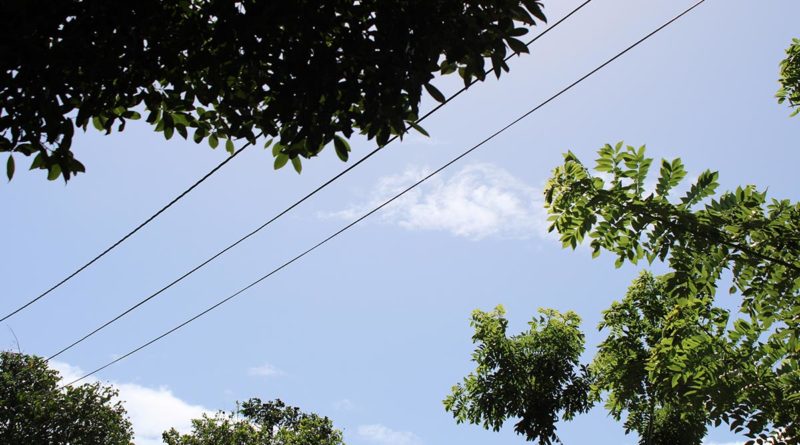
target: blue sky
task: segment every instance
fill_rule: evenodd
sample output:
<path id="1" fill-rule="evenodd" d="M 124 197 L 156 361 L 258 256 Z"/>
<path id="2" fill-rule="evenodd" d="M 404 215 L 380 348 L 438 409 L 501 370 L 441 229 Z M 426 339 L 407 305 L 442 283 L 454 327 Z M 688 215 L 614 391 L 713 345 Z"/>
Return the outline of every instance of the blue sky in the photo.
<path id="1" fill-rule="evenodd" d="M 621 296 L 640 267 L 615 268 L 607 254 L 592 261 L 587 249 L 567 250 L 542 233 L 541 187 L 568 148 L 589 162 L 602 144 L 622 140 L 634 145 L 647 144 L 650 157 L 682 157 L 692 176 L 707 168 L 720 171 L 722 189 L 750 183 L 768 189 L 771 197 L 797 199 L 800 121 L 775 102 L 777 65 L 792 37 L 797 37 L 800 3 L 790 0 L 759 2 L 709 0 L 700 8 L 441 175 L 407 199 L 373 217 L 292 266 L 177 333 L 98 374 L 101 380 L 119 384 L 142 444 L 156 443 L 161 430 L 208 410 L 233 409 L 235 400 L 276 398 L 331 417 L 352 445 L 512 444 L 525 442 L 509 429 L 498 433 L 455 423 L 440 403 L 451 387 L 472 369 L 469 312 L 504 304 L 514 332 L 521 331 L 539 306 L 574 310 L 582 316 L 588 336 L 587 361 L 600 338 L 595 329 L 602 309 Z M 413 136 L 389 148 L 247 242 L 97 336 L 59 357 L 58 368 L 70 375 L 96 367 L 138 345 L 223 298 L 329 235 L 389 192 L 424 171 L 435 168 L 559 90 L 688 6 L 691 1 L 648 1 L 597 0 L 534 46 L 532 54 L 511 60 L 511 73 L 475 86 L 424 123 L 432 138 Z M 4 290 L 0 308 L 4 313 L 49 287 L 132 228 L 223 159 L 226 153 L 180 140 L 167 142 L 144 124 L 129 126 L 125 133 L 105 137 L 92 130 L 77 137 L 73 147 L 88 171 L 65 185 L 19 167 L 15 180 L 0 187 L 6 263 L 0 272 Z M 302 176 L 288 168 L 274 173 L 270 151 L 250 148 L 168 212 L 101 261 L 0 328 L 2 347 L 15 347 L 11 327 L 25 353 L 49 355 L 228 245 L 345 167 L 330 150 L 304 165 Z M 564 443 L 633 444 L 637 442 L 600 409 L 558 428 Z M 579 1 L 545 2 L 552 23 L 577 5 Z M 709 443 L 733 443 L 742 440 L 722 429 L 710 433 Z M 369 141 L 353 140 L 353 157 L 364 155 L 374 147 Z M 445 78 L 436 83 L 446 93 L 459 89 L 458 78 Z"/>

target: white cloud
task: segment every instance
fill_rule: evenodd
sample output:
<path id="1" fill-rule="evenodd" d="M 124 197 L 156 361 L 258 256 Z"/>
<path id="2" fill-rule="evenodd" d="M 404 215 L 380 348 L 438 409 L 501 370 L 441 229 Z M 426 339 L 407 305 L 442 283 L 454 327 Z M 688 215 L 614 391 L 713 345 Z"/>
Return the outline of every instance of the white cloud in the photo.
<path id="1" fill-rule="evenodd" d="M 198 405 L 192 405 L 178 398 L 167 387 L 151 388 L 132 383 L 111 383 L 119 392 L 119 398 L 123 403 L 134 429 L 136 445 L 156 445 L 163 444 L 161 436 L 164 431 L 173 428 L 184 433 L 191 431 L 191 419 L 198 418 L 204 413 L 212 414 L 212 411 Z M 84 375 L 80 368 L 61 362 L 53 361 L 48 364 L 61 374 L 62 382 L 70 382 Z M 96 378 L 87 378 L 84 382 L 97 382 Z"/>
<path id="2" fill-rule="evenodd" d="M 341 411 L 350 411 L 354 409 L 355 408 L 355 404 L 351 401 L 350 400 L 345 398 L 334 402 L 333 405 L 334 409 Z"/>
<path id="3" fill-rule="evenodd" d="M 75 380 L 79 378 L 84 374 L 81 369 L 75 366 L 70 365 L 66 363 L 55 361 L 50 361 L 48 364 L 50 368 L 51 368 L 59 372 L 61 379 L 62 383 L 66 382 L 70 382 Z M 96 381 L 96 379 L 92 378 L 88 378 L 87 381 Z"/>
<path id="4" fill-rule="evenodd" d="M 422 440 L 412 432 L 405 432 L 395 431 L 381 424 L 374 424 L 370 425 L 362 425 L 357 428 L 357 433 L 360 438 L 379 445 L 422 445 Z"/>
<path id="5" fill-rule="evenodd" d="M 474 240 L 490 237 L 521 239 L 529 238 L 535 235 L 546 236 L 546 218 L 541 191 L 522 182 L 503 169 L 491 164 L 470 164 L 448 178 L 437 175 L 384 208 L 382 212 L 383 220 L 411 230 L 443 230 L 459 236 Z M 340 211 L 325 215 L 345 219 L 357 218 L 428 174 L 430 170 L 423 168 L 410 168 L 401 174 L 388 176 L 379 180 L 366 203 L 355 205 Z"/>
<path id="6" fill-rule="evenodd" d="M 252 367 L 248 369 L 248 375 L 252 376 L 265 377 L 273 377 L 285 375 L 285 372 L 272 365 L 268 363 L 256 367 Z"/>

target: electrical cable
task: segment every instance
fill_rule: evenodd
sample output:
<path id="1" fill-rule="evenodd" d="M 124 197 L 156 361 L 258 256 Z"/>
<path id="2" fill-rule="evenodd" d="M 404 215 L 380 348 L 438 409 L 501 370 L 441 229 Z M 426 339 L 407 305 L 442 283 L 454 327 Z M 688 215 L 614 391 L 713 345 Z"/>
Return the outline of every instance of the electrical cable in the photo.
<path id="1" fill-rule="evenodd" d="M 399 137 L 395 135 L 382 146 L 379 146 L 353 164 L 322 184 L 299 200 L 239 239 L 226 247 L 168 284 L 83 336 L 45 359 L 48 361 L 58 356 L 89 338 L 154 298 L 243 242 L 271 224 L 355 168 L 380 151 Z M 526 46 L 530 45 L 563 22 L 593 0 L 587 0 L 554 24 L 528 42 Z M 414 123 L 418 124 L 447 104 L 462 93 L 476 81 L 474 80 L 470 83 L 428 112 Z M 515 54 L 511 54 L 503 61 L 508 61 Z M 485 73 L 489 74 L 491 70 Z"/>
<path id="2" fill-rule="evenodd" d="M 91 260 L 53 286 L 39 295 L 1 318 L 0 323 L 28 307 L 61 286 L 97 261 L 141 229 L 203 182 L 252 143 L 248 142 L 186 190 L 157 212 L 127 234 Z M 301 199 L 264 225 L 230 247 L 234 246 L 291 210 L 342 176 L 398 138 L 396 134 L 382 146 L 380 146 L 357 162 L 334 177 Z M 568 14 L 528 42 L 525 46 L 529 46 L 534 42 L 546 34 L 593 0 L 586 0 Z M 469 84 L 419 119 L 414 123 L 416 124 L 420 122 L 466 90 L 470 86 L 477 81 L 473 79 Z M 206 261 L 198 267 L 168 286 L 167 288 L 181 280 L 206 264 Z M 505 62 L 518 53 L 514 53 L 505 58 Z M 213 257 L 209 261 L 228 250 L 228 248 Z M 484 75 L 490 74 L 491 70 L 487 70 Z M 409 131 L 412 127 L 407 127 L 404 131 Z M 263 133 L 256 137 L 260 137 Z"/>
<path id="3" fill-rule="evenodd" d="M 189 193 L 195 188 L 215 173 L 240 153 L 252 143 L 247 142 L 223 161 L 185 190 L 163 207 L 132 230 L 92 259 L 80 267 L 63 279 L 39 295 L 0 318 L 0 323 L 15 315 L 49 294 L 86 269 L 121 244 L 164 212 Z"/>
<path id="4" fill-rule="evenodd" d="M 706 0 L 699 1 L 623 50 L 608 60 L 533 108 L 481 141 L 383 203 L 298 255 L 234 293 L 178 325 L 130 351 L 63 386 L 69 386 L 85 379 L 128 357 L 180 329 L 234 298 L 320 247 L 402 196 L 482 146 L 582 82 L 665 28 L 693 10 Z"/>

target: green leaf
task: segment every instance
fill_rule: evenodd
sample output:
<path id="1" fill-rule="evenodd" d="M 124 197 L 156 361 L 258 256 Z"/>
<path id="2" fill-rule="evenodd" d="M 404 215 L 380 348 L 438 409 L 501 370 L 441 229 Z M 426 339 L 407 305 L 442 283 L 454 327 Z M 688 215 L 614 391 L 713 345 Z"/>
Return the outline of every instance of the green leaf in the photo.
<path id="1" fill-rule="evenodd" d="M 209 136 L 208 140 L 209 146 L 213 149 L 217 148 L 219 142 L 218 138 L 215 133 L 214 135 L 213 133 Z"/>
<path id="2" fill-rule="evenodd" d="M 427 137 L 430 137 L 429 133 L 420 126 L 415 122 L 411 121 L 408 121 L 409 126 L 416 130 L 418 132 L 422 134 Z"/>
<path id="3" fill-rule="evenodd" d="M 45 157 L 42 152 L 38 152 L 31 164 L 30 169 L 31 170 L 35 169 L 36 168 L 45 168 Z"/>
<path id="4" fill-rule="evenodd" d="M 506 41 L 509 47 L 515 52 L 519 54 L 524 53 L 529 53 L 529 49 L 526 44 L 521 41 L 517 39 L 512 37 L 507 37 Z"/>
<path id="5" fill-rule="evenodd" d="M 59 165 L 60 164 L 52 164 L 49 168 L 47 179 L 52 181 L 57 179 L 61 174 L 61 169 Z"/>
<path id="6" fill-rule="evenodd" d="M 279 153 L 275 158 L 274 163 L 274 169 L 277 170 L 281 168 L 286 165 L 289 160 L 289 156 L 283 153 Z"/>
<path id="7" fill-rule="evenodd" d="M 680 158 L 676 158 L 671 163 L 666 160 L 662 159 L 660 174 L 656 188 L 656 193 L 660 196 L 667 196 L 672 189 L 680 183 L 686 175 L 686 171 L 682 163 Z"/>
<path id="8" fill-rule="evenodd" d="M 444 75 L 450 74 L 454 72 L 455 72 L 458 67 L 457 64 L 449 62 L 446 60 L 441 63 L 440 68 L 441 66 L 441 74 Z"/>
<path id="9" fill-rule="evenodd" d="M 71 169 L 76 172 L 80 172 L 85 173 L 85 166 L 80 162 L 74 159 L 72 159 L 71 164 Z"/>
<path id="10" fill-rule="evenodd" d="M 15 163 L 14 159 L 12 155 L 9 155 L 9 157 L 7 161 L 6 170 L 7 176 L 9 181 L 11 180 L 14 174 L 15 170 Z"/>
<path id="11" fill-rule="evenodd" d="M 681 199 L 683 208 L 688 208 L 701 201 L 705 198 L 714 194 L 718 185 L 717 181 L 718 177 L 718 173 L 705 170 L 698 178 L 695 184 L 692 185 L 686 195 Z"/>
<path id="12" fill-rule="evenodd" d="M 349 159 L 350 146 L 346 139 L 345 139 L 337 135 L 334 138 L 334 145 L 337 156 L 343 161 L 345 162 Z"/>
<path id="13" fill-rule="evenodd" d="M 234 142 L 230 139 L 229 138 L 226 142 L 225 147 L 227 152 L 231 154 L 233 154 L 235 151 Z"/>
<path id="14" fill-rule="evenodd" d="M 170 125 L 165 125 L 164 130 L 165 139 L 170 140 L 174 133 L 174 126 Z"/>
<path id="15" fill-rule="evenodd" d="M 540 5 L 534 0 L 523 0 L 522 2 L 527 10 L 534 16 L 546 24 L 547 20 L 543 12 Z"/>
<path id="16" fill-rule="evenodd" d="M 298 174 L 302 172 L 302 164 L 301 160 L 299 156 L 294 156 L 296 157 L 291 158 L 291 162 L 295 170 Z"/>
<path id="17" fill-rule="evenodd" d="M 188 132 L 185 126 L 181 124 L 176 124 L 175 126 L 175 130 L 180 134 L 183 139 L 187 139 L 188 137 Z"/>
<path id="18" fill-rule="evenodd" d="M 427 82 L 424 86 L 427 92 L 437 101 L 443 104 L 446 100 L 445 96 L 435 87 L 431 84 Z"/>
<path id="19" fill-rule="evenodd" d="M 189 126 L 190 124 L 189 120 L 188 120 L 186 115 L 182 113 L 175 113 L 170 115 L 175 125 L 180 125 Z"/>
<path id="20" fill-rule="evenodd" d="M 127 111 L 122 114 L 122 117 L 128 119 L 133 120 L 137 120 L 141 119 L 141 114 L 135 111 Z"/>
<path id="21" fill-rule="evenodd" d="M 279 155 L 278 154 L 283 150 L 284 146 L 279 142 L 277 143 L 275 143 L 272 147 L 272 154 L 274 157 Z"/>
<path id="22" fill-rule="evenodd" d="M 92 119 L 92 123 L 95 128 L 100 131 L 105 131 L 104 122 L 101 118 L 100 116 L 93 116 Z"/>
<path id="23" fill-rule="evenodd" d="M 147 123 L 153 124 L 160 120 L 161 115 L 161 111 L 158 109 L 154 110 L 151 110 L 146 120 Z"/>

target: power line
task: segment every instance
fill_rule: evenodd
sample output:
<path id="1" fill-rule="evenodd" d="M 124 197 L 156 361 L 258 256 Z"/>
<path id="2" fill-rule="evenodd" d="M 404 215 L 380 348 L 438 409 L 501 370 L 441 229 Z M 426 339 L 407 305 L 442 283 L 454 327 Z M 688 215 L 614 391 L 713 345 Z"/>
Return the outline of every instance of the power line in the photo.
<path id="1" fill-rule="evenodd" d="M 239 239 L 160 289 L 96 328 L 79 339 L 61 349 L 46 359 L 49 361 L 89 338 L 154 298 L 243 242 L 271 224 L 355 168 L 380 151 L 389 144 L 396 140 L 399 136 L 395 135 L 385 144 L 376 148 L 353 164 L 322 184 L 299 200 Z M 547 29 L 529 41 L 525 46 L 529 46 L 563 22 L 593 0 L 587 0 Z M 462 93 L 476 81 L 474 80 L 428 112 L 414 123 L 418 124 L 447 104 Z M 514 54 L 506 57 L 504 61 L 508 61 Z M 491 71 L 490 70 L 486 72 L 487 76 Z"/>
<path id="2" fill-rule="evenodd" d="M 0 322 L 4 321 L 18 313 L 49 294 L 86 269 L 121 244 L 164 212 L 189 193 L 195 188 L 215 173 L 246 148 L 252 144 L 249 141 L 229 156 L 222 162 L 215 167 L 159 210 L 141 223 L 132 230 L 99 254 L 51 287 L 37 296 L 1 318 Z"/>
<path id="3" fill-rule="evenodd" d="M 65 385 L 68 386 L 78 382 L 122 360 L 156 342 L 178 330 L 222 305 L 275 274 L 286 267 L 320 247 L 402 196 L 479 148 L 571 89 L 616 60 L 654 35 L 693 10 L 706 0 L 701 0 L 696 3 L 637 41 L 583 76 L 489 136 L 413 184 L 383 203 L 342 228 L 313 246 L 236 292 L 169 330 L 121 356 L 86 374 Z"/>
<path id="4" fill-rule="evenodd" d="M 137 232 L 177 202 L 221 168 L 252 143 L 248 142 L 195 183 L 154 214 L 116 242 L 85 264 L 53 286 L 36 297 L 1 318 L 0 322 L 4 321 L 23 310 L 61 286 L 97 261 Z M 329 180 L 285 210 L 261 227 L 221 252 L 158 292 L 154 296 L 170 287 L 192 273 L 237 244 L 268 225 L 274 220 L 279 218 L 342 176 L 398 138 L 396 134 L 382 146 L 380 146 L 348 168 Z M 568 14 L 528 42 L 525 46 L 529 46 L 593 0 L 586 0 Z M 476 81 L 472 80 L 469 84 L 419 119 L 415 123 L 419 123 L 453 99 L 459 95 Z M 505 57 L 504 62 L 506 62 L 517 53 Z M 492 70 L 487 70 L 484 75 L 488 75 Z M 409 131 L 411 127 L 407 127 L 404 131 Z M 53 356 L 54 357 L 64 351 L 61 351 Z"/>

